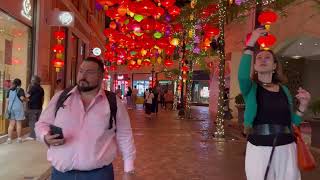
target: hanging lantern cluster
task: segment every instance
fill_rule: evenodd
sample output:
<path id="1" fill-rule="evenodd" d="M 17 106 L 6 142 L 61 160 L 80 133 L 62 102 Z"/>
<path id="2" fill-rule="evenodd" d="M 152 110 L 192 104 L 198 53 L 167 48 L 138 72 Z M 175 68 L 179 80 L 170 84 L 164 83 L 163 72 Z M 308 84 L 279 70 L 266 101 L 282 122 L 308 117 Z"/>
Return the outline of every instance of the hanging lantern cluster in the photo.
<path id="1" fill-rule="evenodd" d="M 162 57 L 171 57 L 175 51 L 176 47 L 180 45 L 180 41 L 176 36 L 176 34 L 181 32 L 183 27 L 180 23 L 173 23 L 175 19 L 179 15 L 181 11 L 179 7 L 175 6 L 175 0 L 145 0 L 141 1 L 129 0 L 97 0 L 97 3 L 104 7 L 105 13 L 111 20 L 110 26 L 103 31 L 108 41 L 105 47 L 106 51 L 104 55 L 105 60 L 109 61 L 113 65 L 121 65 L 126 64 L 129 70 L 140 68 L 142 66 L 148 66 L 157 62 L 162 63 L 167 66 L 171 66 L 171 62 L 167 60 L 162 61 Z"/>
<path id="2" fill-rule="evenodd" d="M 269 33 L 271 26 L 271 24 L 275 23 L 277 19 L 278 16 L 277 15 L 275 12 L 271 11 L 268 10 L 261 13 L 258 18 L 259 23 L 265 27 L 265 29 L 269 32 L 264 36 L 260 37 L 257 41 L 260 46 L 261 49 L 266 49 L 266 50 L 273 46 L 276 42 L 276 37 Z"/>
<path id="3" fill-rule="evenodd" d="M 60 72 L 61 69 L 64 65 L 64 52 L 65 48 L 62 43 L 65 38 L 65 32 L 61 30 L 59 30 L 54 32 L 54 36 L 57 41 L 57 43 L 53 46 L 52 50 L 54 53 L 54 58 L 51 62 L 55 68 L 56 72 Z"/>

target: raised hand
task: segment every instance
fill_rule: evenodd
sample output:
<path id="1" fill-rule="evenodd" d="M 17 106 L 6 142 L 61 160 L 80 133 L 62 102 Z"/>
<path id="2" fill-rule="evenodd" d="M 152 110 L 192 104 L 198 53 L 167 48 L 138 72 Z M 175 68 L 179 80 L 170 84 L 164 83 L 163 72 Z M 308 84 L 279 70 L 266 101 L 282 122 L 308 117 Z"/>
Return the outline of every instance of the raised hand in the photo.
<path id="1" fill-rule="evenodd" d="M 300 87 L 299 86 L 298 92 L 299 93 L 295 96 L 298 100 L 300 104 L 299 106 L 299 110 L 303 112 L 306 110 L 311 99 L 311 96 L 309 92 L 304 89 Z"/>

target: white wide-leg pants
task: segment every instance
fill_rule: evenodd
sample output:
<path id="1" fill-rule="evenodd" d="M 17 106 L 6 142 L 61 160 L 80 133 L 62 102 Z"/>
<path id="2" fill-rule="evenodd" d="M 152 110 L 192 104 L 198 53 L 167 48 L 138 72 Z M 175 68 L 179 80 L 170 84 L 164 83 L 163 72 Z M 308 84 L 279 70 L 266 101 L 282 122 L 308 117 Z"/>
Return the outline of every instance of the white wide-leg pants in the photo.
<path id="1" fill-rule="evenodd" d="M 275 147 L 274 155 L 273 156 L 268 175 L 268 180 L 301 180 L 301 177 L 297 162 L 297 156 L 296 143 L 294 142 L 287 145 L 279 146 Z M 247 144 L 245 162 L 245 168 L 247 180 L 264 180 L 264 177 L 272 149 L 272 147 L 266 146 L 256 146 L 248 142 Z"/>

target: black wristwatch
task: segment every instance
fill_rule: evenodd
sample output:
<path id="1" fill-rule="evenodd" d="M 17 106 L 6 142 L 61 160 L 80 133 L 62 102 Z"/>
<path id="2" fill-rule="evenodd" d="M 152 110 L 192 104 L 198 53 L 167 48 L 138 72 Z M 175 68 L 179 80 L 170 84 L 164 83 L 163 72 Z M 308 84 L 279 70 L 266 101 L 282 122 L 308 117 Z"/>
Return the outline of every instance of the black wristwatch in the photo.
<path id="1" fill-rule="evenodd" d="M 255 47 L 250 46 L 246 46 L 244 49 L 244 51 L 249 50 L 253 52 L 255 51 Z"/>

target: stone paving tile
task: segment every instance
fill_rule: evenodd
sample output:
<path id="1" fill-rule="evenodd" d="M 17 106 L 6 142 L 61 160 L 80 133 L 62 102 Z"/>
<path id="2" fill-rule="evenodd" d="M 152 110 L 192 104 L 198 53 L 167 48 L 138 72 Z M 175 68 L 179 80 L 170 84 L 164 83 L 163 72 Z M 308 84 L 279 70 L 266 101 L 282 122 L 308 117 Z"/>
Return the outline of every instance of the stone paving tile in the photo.
<path id="1" fill-rule="evenodd" d="M 129 113 L 132 119 L 132 124 L 137 151 L 136 168 L 136 175 L 130 178 L 123 176 L 123 166 L 121 157 L 117 158 L 114 164 L 116 180 L 245 180 L 244 163 L 245 141 L 235 136 L 236 131 L 228 126 L 226 129 L 226 142 L 221 142 L 217 141 L 212 137 L 214 126 L 213 122 L 209 118 L 208 107 L 193 107 L 193 117 L 202 117 L 191 120 L 180 120 L 176 118 L 176 113 L 169 111 L 162 111 L 153 119 L 149 119 L 145 118 L 144 113 L 141 109 L 135 110 L 130 110 Z M 320 166 L 315 171 L 307 173 L 303 173 L 302 180 L 320 180 Z M 320 162 L 320 154 L 316 154 L 317 162 Z"/>
<path id="2" fill-rule="evenodd" d="M 134 110 L 129 112 L 132 119 L 132 125 L 134 132 L 134 136 L 137 149 L 136 170 L 137 172 L 135 176 L 130 178 L 130 180 L 245 180 L 244 163 L 245 141 L 232 141 L 233 137 L 227 129 L 226 132 L 228 141 L 224 142 L 217 142 L 212 137 L 214 124 L 209 120 L 208 107 L 194 107 L 193 114 L 196 117 L 203 117 L 195 120 L 180 120 L 176 119 L 176 113 L 165 111 L 161 111 L 158 116 L 151 120 L 145 118 L 142 110 Z M 116 175 L 116 180 L 124 179 L 122 171 L 123 164 L 119 157 L 114 164 Z M 303 180 L 320 180 L 320 171 L 318 167 L 316 171 L 303 174 Z M 319 156 L 317 156 L 318 162 L 320 161 Z"/>

